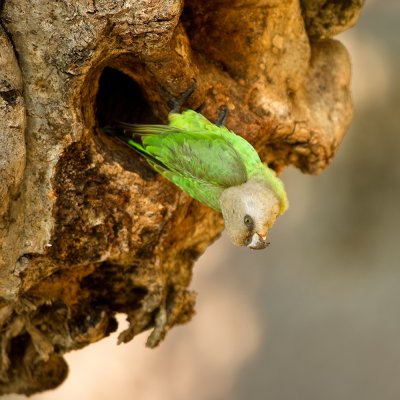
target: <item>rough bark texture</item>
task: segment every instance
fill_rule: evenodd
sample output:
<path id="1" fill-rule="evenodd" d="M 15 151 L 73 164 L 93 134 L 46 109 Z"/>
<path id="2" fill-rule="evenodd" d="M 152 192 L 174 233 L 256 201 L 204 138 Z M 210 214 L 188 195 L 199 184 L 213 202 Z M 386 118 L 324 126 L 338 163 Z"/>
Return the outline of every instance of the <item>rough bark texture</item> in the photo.
<path id="1" fill-rule="evenodd" d="M 140 332 L 152 328 L 147 345 L 156 346 L 174 324 L 187 322 L 194 313 L 195 294 L 188 290 L 194 261 L 219 234 L 224 227 L 220 215 L 195 202 L 149 168 L 143 160 L 102 133 L 100 127 L 117 120 L 136 122 L 165 122 L 169 110 L 165 93 L 178 96 L 196 79 L 197 88 L 188 105 L 214 120 L 221 106 L 227 105 L 230 111 L 227 126 L 253 143 L 263 159 L 278 171 L 291 163 L 307 173 L 319 173 L 331 160 L 351 120 L 352 110 L 349 91 L 350 63 L 345 47 L 330 37 L 355 23 L 362 1 L 307 1 L 189 0 L 184 5 L 182 0 L 89 1 L 1 0 L 0 53 L 0 328 L 0 393 L 33 393 L 57 386 L 65 379 L 68 369 L 62 355 L 101 339 L 116 329 L 115 313 L 126 313 L 130 327 L 120 335 L 120 341 L 127 342 Z"/>

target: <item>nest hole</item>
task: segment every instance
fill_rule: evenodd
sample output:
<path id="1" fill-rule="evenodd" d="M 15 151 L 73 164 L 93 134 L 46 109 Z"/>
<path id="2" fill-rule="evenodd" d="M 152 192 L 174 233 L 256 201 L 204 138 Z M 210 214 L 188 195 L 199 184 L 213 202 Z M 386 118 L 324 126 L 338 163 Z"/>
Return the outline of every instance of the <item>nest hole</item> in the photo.
<path id="1" fill-rule="evenodd" d="M 138 173 L 144 179 L 153 179 L 155 174 L 143 159 L 128 146 L 116 139 L 108 130 L 120 122 L 143 124 L 153 124 L 159 122 L 154 115 L 153 110 L 146 97 L 144 91 L 137 82 L 126 74 L 114 68 L 107 67 L 102 71 L 99 81 L 98 90 L 95 102 L 95 113 L 98 129 L 94 139 L 98 151 L 100 151 L 108 161 L 115 161 L 122 165 L 124 169 Z"/>
<path id="2" fill-rule="evenodd" d="M 99 81 L 99 87 L 96 99 L 96 117 L 100 127 L 111 126 L 118 122 L 139 123 L 155 123 L 156 119 L 150 106 L 139 84 L 132 79 L 127 75 L 114 68 L 106 67 L 102 72 Z"/>

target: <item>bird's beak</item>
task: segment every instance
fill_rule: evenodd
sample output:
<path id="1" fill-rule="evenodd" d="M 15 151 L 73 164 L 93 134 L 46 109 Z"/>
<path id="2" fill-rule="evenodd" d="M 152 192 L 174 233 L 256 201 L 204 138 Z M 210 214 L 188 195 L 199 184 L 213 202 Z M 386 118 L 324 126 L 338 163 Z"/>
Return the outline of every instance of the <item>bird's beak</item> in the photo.
<path id="1" fill-rule="evenodd" d="M 250 242 L 246 245 L 251 249 L 263 249 L 267 247 L 270 243 L 266 241 L 266 236 L 263 237 L 257 233 L 254 233 L 252 237 Z"/>

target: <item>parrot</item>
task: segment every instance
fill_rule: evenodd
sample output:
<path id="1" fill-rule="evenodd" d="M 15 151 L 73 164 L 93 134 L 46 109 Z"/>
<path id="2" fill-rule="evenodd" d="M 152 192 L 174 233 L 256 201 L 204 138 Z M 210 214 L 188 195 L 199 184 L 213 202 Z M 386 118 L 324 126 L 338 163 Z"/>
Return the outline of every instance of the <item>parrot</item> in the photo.
<path id="1" fill-rule="evenodd" d="M 283 183 L 273 170 L 263 163 L 254 147 L 242 137 L 222 125 L 224 117 L 214 124 L 201 114 L 191 109 L 180 112 L 173 110 L 168 115 L 168 125 L 117 123 L 121 131 L 116 137 L 144 156 L 151 167 L 193 198 L 222 214 L 226 233 L 234 245 L 247 247 L 251 249 L 263 249 L 268 246 L 267 235 L 278 216 L 282 215 L 288 208 L 288 201 Z"/>

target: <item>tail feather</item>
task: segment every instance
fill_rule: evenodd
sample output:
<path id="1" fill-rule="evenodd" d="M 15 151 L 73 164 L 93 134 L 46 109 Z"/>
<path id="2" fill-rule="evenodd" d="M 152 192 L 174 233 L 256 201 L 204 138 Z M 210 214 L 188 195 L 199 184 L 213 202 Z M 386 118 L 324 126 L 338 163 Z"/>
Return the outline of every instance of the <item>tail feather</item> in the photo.
<path id="1" fill-rule="evenodd" d="M 134 139 L 140 139 L 142 135 L 151 134 L 147 128 L 152 129 L 158 127 L 155 125 L 140 125 L 120 122 L 112 126 L 106 126 L 101 129 L 108 135 L 115 138 L 125 144 L 129 146 L 129 148 L 142 155 L 152 167 L 156 170 L 161 173 L 166 171 L 165 165 L 146 150 L 141 143 Z M 158 132 L 156 128 L 154 133 Z"/>

